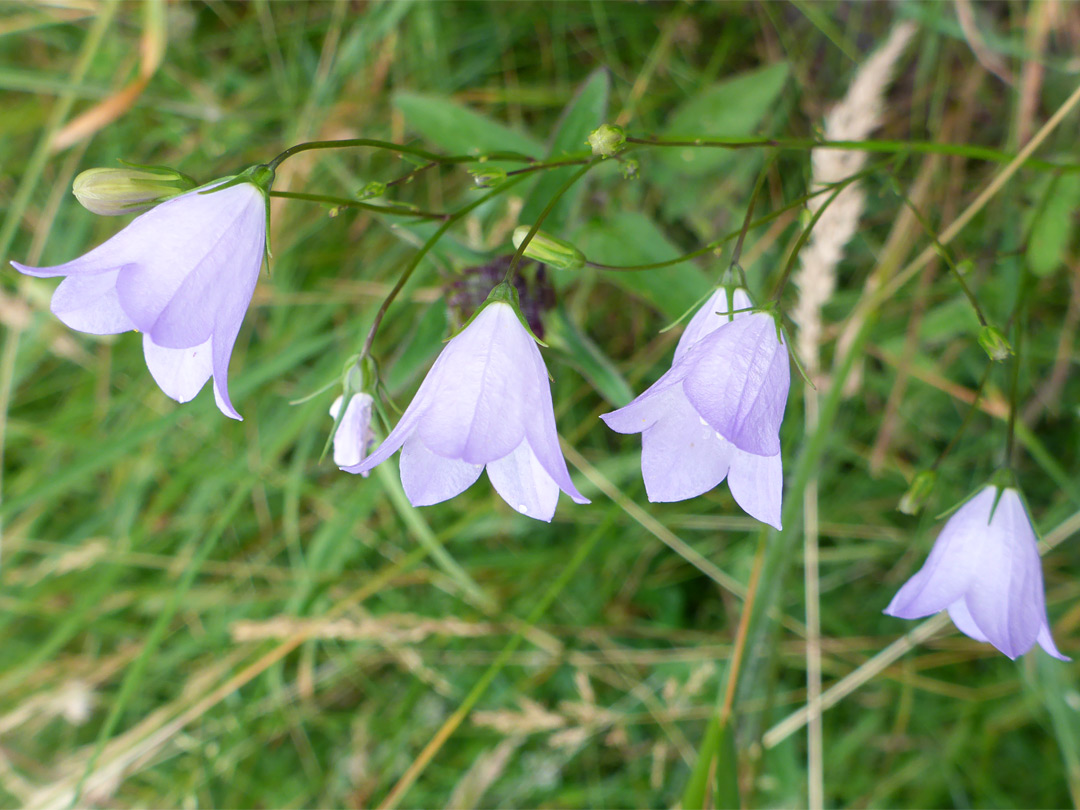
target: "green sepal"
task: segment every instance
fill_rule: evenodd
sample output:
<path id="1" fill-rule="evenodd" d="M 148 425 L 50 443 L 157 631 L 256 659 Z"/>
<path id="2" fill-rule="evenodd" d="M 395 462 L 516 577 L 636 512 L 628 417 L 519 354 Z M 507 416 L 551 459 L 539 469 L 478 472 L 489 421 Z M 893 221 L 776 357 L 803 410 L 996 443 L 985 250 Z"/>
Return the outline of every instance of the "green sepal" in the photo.
<path id="1" fill-rule="evenodd" d="M 541 346 L 548 348 L 548 344 L 537 337 L 529 325 L 521 310 L 517 291 L 511 283 L 504 281 L 498 284 L 490 291 L 488 296 L 462 326 L 447 339 L 448 341 L 462 332 L 471 324 L 484 308 L 493 303 L 505 303 L 510 305 L 522 326 L 533 340 Z"/>

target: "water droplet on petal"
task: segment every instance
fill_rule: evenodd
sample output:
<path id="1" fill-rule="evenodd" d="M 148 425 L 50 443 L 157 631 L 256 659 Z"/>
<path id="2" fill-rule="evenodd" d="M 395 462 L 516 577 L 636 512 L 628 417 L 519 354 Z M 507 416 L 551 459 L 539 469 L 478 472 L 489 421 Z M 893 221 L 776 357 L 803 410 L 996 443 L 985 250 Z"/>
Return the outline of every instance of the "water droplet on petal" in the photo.
<path id="1" fill-rule="evenodd" d="M 718 432 L 715 432 L 715 437 L 719 440 L 723 441 L 724 439 L 722 435 Z"/>
<path id="2" fill-rule="evenodd" d="M 709 425 L 705 418 L 699 415 L 699 420 L 701 425 L 705 426 Z"/>
<path id="3" fill-rule="evenodd" d="M 517 508 L 520 513 L 524 514 L 528 514 L 528 509 L 526 504 L 519 504 Z"/>

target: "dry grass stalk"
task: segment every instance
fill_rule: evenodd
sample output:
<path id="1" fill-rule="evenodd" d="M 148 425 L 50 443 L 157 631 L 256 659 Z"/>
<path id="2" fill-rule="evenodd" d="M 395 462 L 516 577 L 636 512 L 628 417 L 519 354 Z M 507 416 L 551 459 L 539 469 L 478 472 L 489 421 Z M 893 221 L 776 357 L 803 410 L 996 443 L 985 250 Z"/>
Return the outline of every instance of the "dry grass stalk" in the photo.
<path id="1" fill-rule="evenodd" d="M 821 310 L 836 288 L 836 269 L 863 213 L 866 198 L 861 187 L 855 182 L 839 192 L 824 211 L 819 210 L 828 198 L 823 195 L 810 200 L 810 211 L 821 215 L 799 258 L 800 266 L 794 278 L 800 294 L 792 316 L 799 327 L 796 348 L 811 379 L 819 376 L 822 329 Z M 844 99 L 827 114 L 823 132 L 827 140 L 865 140 L 881 123 L 884 94 L 892 78 L 894 66 L 916 29 L 912 23 L 897 25 L 884 45 L 862 65 Z M 804 571 L 807 635 L 806 657 L 808 706 L 817 704 L 821 695 L 820 599 L 818 561 L 817 478 L 810 480 L 804 492 Z M 866 152 L 816 149 L 812 151 L 812 185 L 815 189 L 844 180 L 861 170 L 866 160 Z M 824 807 L 823 736 L 820 709 L 808 715 L 808 807 Z M 816 391 L 809 384 L 806 388 L 806 432 L 816 429 L 818 418 Z"/>
<path id="2" fill-rule="evenodd" d="M 799 290 L 799 298 L 791 315 L 800 329 L 795 348 L 812 376 L 819 368 L 818 350 L 822 330 L 820 310 L 835 288 L 836 268 L 843 255 L 845 247 L 854 234 L 863 211 L 865 198 L 859 184 L 852 184 L 843 190 L 821 216 L 800 255 L 800 265 L 793 279 Z M 857 74 L 846 96 L 827 114 L 824 125 L 824 138 L 830 140 L 864 140 L 881 122 L 885 91 L 891 80 L 895 64 L 915 31 L 914 25 L 906 23 L 896 27 L 884 45 L 867 60 Z M 861 170 L 866 160 L 866 153 L 852 150 L 814 149 L 811 154 L 813 188 L 840 181 Z M 829 195 L 820 195 L 809 202 L 810 213 L 815 213 Z"/>

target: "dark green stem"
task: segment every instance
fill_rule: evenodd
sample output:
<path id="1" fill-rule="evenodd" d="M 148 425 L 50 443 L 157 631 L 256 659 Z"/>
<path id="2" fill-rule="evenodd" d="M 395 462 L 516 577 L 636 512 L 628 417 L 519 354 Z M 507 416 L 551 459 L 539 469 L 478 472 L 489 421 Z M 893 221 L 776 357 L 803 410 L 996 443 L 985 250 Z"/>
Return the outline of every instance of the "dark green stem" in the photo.
<path id="1" fill-rule="evenodd" d="M 542 223 L 554 208 L 560 198 L 582 177 L 595 165 L 599 162 L 599 158 L 593 158 L 570 177 L 551 198 L 546 206 L 541 212 L 514 253 L 503 281 L 508 283 L 512 278 L 528 244 L 539 230 Z M 519 176 L 513 180 L 518 180 L 525 176 Z"/>
<path id="2" fill-rule="evenodd" d="M 712 148 L 741 149 L 767 146 L 785 150 L 806 150 L 818 148 L 829 148 L 877 153 L 898 154 L 910 153 L 951 155 L 1006 164 L 1017 158 L 1015 154 L 980 146 L 934 142 L 887 140 L 835 141 L 806 138 L 773 138 L 767 137 L 688 139 L 671 139 L 655 137 L 640 138 L 628 136 L 626 142 L 645 146 L 691 148 Z M 1029 158 L 1025 163 L 1028 167 L 1046 170 L 1080 172 L 1080 164 L 1073 163 L 1063 164 Z"/>
<path id="3" fill-rule="evenodd" d="M 399 216 L 409 216 L 424 219 L 447 219 L 452 215 L 442 212 L 435 212 L 418 209 L 414 209 L 398 205 L 382 206 L 345 198 L 314 194 L 284 191 L 271 191 L 269 196 L 281 198 L 323 203 L 341 207 L 347 207 L 370 211 L 377 213 Z"/>
<path id="4" fill-rule="evenodd" d="M 988 323 L 975 295 L 967 283 L 958 267 L 953 260 L 946 247 L 942 245 L 937 236 L 921 212 L 904 192 L 898 187 L 894 187 L 894 191 L 908 207 L 918 221 L 959 284 L 973 308 L 981 326 L 986 326 Z"/>
<path id="5" fill-rule="evenodd" d="M 495 152 L 477 155 L 442 156 L 419 148 L 406 146 L 382 140 L 364 138 L 306 142 L 295 145 L 282 152 L 266 165 L 274 171 L 283 161 L 296 154 L 313 150 L 366 147 L 404 154 L 412 155 L 435 164 L 455 164 L 496 160 L 530 163 L 536 163 L 537 159 L 523 154 L 512 152 Z"/>
<path id="6" fill-rule="evenodd" d="M 669 267 L 708 254 L 739 236 L 741 229 L 730 233 L 700 248 L 672 259 L 639 265 L 610 265 L 588 260 L 587 265 L 595 269 L 618 272 L 636 272 Z M 779 218 L 789 211 L 800 207 L 810 200 L 818 196 L 829 193 L 837 186 L 849 183 L 877 171 L 880 166 L 874 166 L 863 170 L 838 183 L 826 184 L 821 188 L 800 197 L 780 208 L 751 222 L 749 227 L 752 229 L 769 223 Z"/>
<path id="7" fill-rule="evenodd" d="M 851 181 L 847 181 L 834 189 L 830 195 L 813 215 L 806 227 L 800 234 L 791 252 L 781 277 L 777 283 L 773 297 L 775 301 L 779 302 L 796 263 L 800 252 L 818 221 L 831 204 Z"/>
<path id="8" fill-rule="evenodd" d="M 452 225 L 474 209 L 522 181 L 524 176 L 510 180 L 450 215 L 421 247 L 413 257 L 392 289 L 379 307 L 359 355 L 358 363 L 370 354 L 375 336 L 388 309 L 425 256 Z"/>
<path id="9" fill-rule="evenodd" d="M 953 434 L 949 442 L 931 466 L 929 470 L 936 471 L 940 465 L 952 450 L 969 425 L 978 409 L 979 403 L 994 365 L 991 360 L 987 366 L 976 390 L 974 398 L 960 426 Z"/>

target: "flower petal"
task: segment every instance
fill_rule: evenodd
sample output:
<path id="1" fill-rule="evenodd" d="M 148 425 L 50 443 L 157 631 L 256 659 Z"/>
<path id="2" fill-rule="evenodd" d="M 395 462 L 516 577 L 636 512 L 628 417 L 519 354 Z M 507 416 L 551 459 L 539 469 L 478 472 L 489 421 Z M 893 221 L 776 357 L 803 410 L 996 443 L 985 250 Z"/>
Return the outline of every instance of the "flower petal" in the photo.
<path id="1" fill-rule="evenodd" d="M 678 362 L 692 346 L 720 326 L 729 322 L 727 290 L 719 287 L 694 315 L 681 336 L 674 353 L 673 364 Z M 733 310 L 749 309 L 752 304 L 746 291 L 740 288 L 733 291 Z M 749 316 L 749 312 L 736 313 L 734 319 Z"/>
<path id="2" fill-rule="evenodd" d="M 950 617 L 957 629 L 974 640 L 982 642 L 988 642 L 987 637 L 979 628 L 971 614 L 964 599 L 959 599 L 947 608 Z"/>
<path id="3" fill-rule="evenodd" d="M 1041 628 L 1037 637 L 1037 642 L 1047 653 L 1056 658 L 1063 661 L 1071 661 L 1072 659 L 1061 653 L 1056 646 L 1051 635 L 1049 626 L 1045 623 Z"/>
<path id="4" fill-rule="evenodd" d="M 667 502 L 684 500 L 699 495 L 716 487 L 728 473 L 734 447 L 714 431 L 696 412 L 676 386 L 653 400 L 666 406 L 664 416 L 643 432 L 641 465 L 648 498 L 653 502 Z"/>
<path id="5" fill-rule="evenodd" d="M 673 395 L 685 400 L 685 395 L 680 391 L 673 394 L 676 384 L 682 380 L 689 367 L 685 364 L 677 364 L 651 386 L 626 405 L 612 412 L 601 414 L 601 418 L 609 428 L 617 432 L 627 434 L 643 432 L 663 418 L 668 412 L 670 405 L 668 397 Z"/>
<path id="6" fill-rule="evenodd" d="M 885 610 L 885 614 L 908 619 L 918 618 L 940 612 L 966 595 L 974 579 L 986 574 L 986 567 L 981 560 L 989 523 L 989 515 L 994 497 L 994 487 L 987 487 L 957 510 L 940 532 L 924 565 L 898 592 Z M 975 619 L 985 632 L 980 616 L 976 615 Z"/>
<path id="7" fill-rule="evenodd" d="M 678 365 L 689 364 L 690 368 L 683 383 L 687 396 L 694 408 L 719 432 L 741 450 L 763 456 L 776 455 L 780 450 L 778 433 L 785 409 L 790 380 L 789 360 L 786 347 L 777 339 L 775 322 L 769 314 L 756 313 L 722 325 L 692 346 Z"/>
<path id="8" fill-rule="evenodd" d="M 975 622 L 993 645 L 1012 659 L 1027 652 L 1034 645 L 1046 618 L 1040 560 L 1035 536 L 1018 493 L 1012 489 L 1004 489 L 978 547 L 980 573 L 972 582 L 967 594 L 967 605 Z M 977 497 L 993 503 L 995 488 L 989 486 Z M 984 515 L 989 516 L 991 510 L 987 507 Z"/>
<path id="9" fill-rule="evenodd" d="M 529 338 L 530 350 L 525 356 L 532 362 L 532 375 L 536 382 L 525 423 L 526 439 L 537 461 L 562 491 L 578 504 L 591 503 L 576 488 L 569 474 L 559 443 L 559 438 L 555 420 L 547 369 L 542 357 L 534 342 Z"/>
<path id="10" fill-rule="evenodd" d="M 496 491 L 510 506 L 522 514 L 537 519 L 550 522 L 554 514 L 559 494 L 559 486 L 542 466 L 526 440 L 508 455 L 486 465 L 488 476 Z"/>
<path id="11" fill-rule="evenodd" d="M 781 454 L 762 456 L 751 454 L 734 448 L 727 479 L 730 492 L 740 507 L 752 517 L 781 530 L 782 491 L 783 485 Z"/>
<path id="12" fill-rule="evenodd" d="M 352 394 L 333 438 L 333 461 L 340 467 L 354 466 L 360 463 L 366 454 L 371 440 L 370 425 L 373 402 L 371 395 L 364 393 Z M 329 413 L 336 421 L 344 398 L 339 395 L 332 404 Z"/>
<path id="13" fill-rule="evenodd" d="M 256 253 L 261 265 L 265 234 L 265 203 L 260 190 L 248 183 L 241 183 L 221 190 L 209 192 L 193 191 L 163 203 L 140 216 L 113 239 L 124 238 L 124 253 L 128 258 L 117 280 L 117 289 L 121 305 L 142 332 L 151 333 L 157 344 L 175 348 L 181 344 L 194 345 L 209 335 L 219 284 L 228 283 L 234 275 L 246 276 Z M 197 277 L 180 300 L 181 315 L 170 322 L 169 327 L 155 334 L 155 324 L 192 273 L 199 269 Z M 184 313 L 192 320 L 186 328 L 182 324 Z M 213 281 L 213 295 L 208 295 L 207 281 Z M 243 267 L 232 266 L 239 258 Z"/>
<path id="14" fill-rule="evenodd" d="M 149 334 L 143 336 L 144 357 L 148 368 L 155 381 L 164 393 L 171 398 L 182 403 L 190 401 L 197 395 L 212 374 L 212 356 L 211 339 L 198 346 L 182 349 L 164 348 L 155 344 Z"/>
<path id="15" fill-rule="evenodd" d="M 484 307 L 469 326 L 448 342 L 436 362 L 444 369 L 437 390 L 432 393 L 435 406 L 428 411 L 417 429 L 430 450 L 446 458 L 460 458 L 470 463 L 482 465 L 508 455 L 519 445 L 525 433 L 525 411 L 531 407 L 537 384 L 528 353 L 535 345 L 508 304 L 494 303 Z"/>
<path id="16" fill-rule="evenodd" d="M 445 458 L 431 451 L 423 442 L 418 434 L 413 434 L 403 444 L 400 461 L 400 472 L 402 484 L 410 503 L 414 506 L 432 505 L 449 499 L 459 494 L 476 482 L 483 469 L 483 465 L 469 463 L 461 460 Z"/>
<path id="17" fill-rule="evenodd" d="M 54 291 L 50 306 L 51 311 L 64 323 L 72 329 L 92 334 L 116 334 L 134 329 L 135 325 L 122 309 L 115 288 L 118 271 L 68 276 Z"/>

